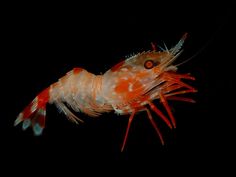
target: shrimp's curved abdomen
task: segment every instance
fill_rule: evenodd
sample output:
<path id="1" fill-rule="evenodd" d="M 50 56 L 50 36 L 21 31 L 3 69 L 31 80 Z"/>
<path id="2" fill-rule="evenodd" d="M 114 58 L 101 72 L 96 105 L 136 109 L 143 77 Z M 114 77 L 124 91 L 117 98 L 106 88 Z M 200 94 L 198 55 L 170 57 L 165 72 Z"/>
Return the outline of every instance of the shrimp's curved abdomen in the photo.
<path id="1" fill-rule="evenodd" d="M 75 123 L 82 122 L 84 121 L 78 117 L 71 111 L 73 110 L 76 112 L 82 112 L 92 117 L 98 116 L 103 112 L 108 112 L 112 110 L 112 108 L 106 101 L 101 94 L 102 82 L 102 75 L 95 75 L 81 68 L 75 68 L 67 73 L 64 77 L 60 78 L 57 82 L 53 84 L 38 95 L 36 97 L 18 116 L 15 122 L 15 126 L 16 125 L 23 121 L 23 129 L 30 127 L 31 125 L 36 135 L 40 135 L 45 127 L 46 107 L 46 103 L 55 104 L 59 110 L 65 114 L 68 119 Z"/>
<path id="2" fill-rule="evenodd" d="M 104 103 L 106 103 L 101 94 L 102 76 L 100 75 L 95 75 L 86 71 L 86 70 L 82 69 L 79 73 L 75 73 L 74 70 L 68 73 L 56 83 L 51 86 L 50 93 L 50 103 L 55 103 L 62 111 L 64 106 L 61 106 L 65 103 L 66 103 L 75 111 L 80 111 L 89 115 L 90 116 L 97 116 L 102 112 L 107 111 L 108 106 Z"/>

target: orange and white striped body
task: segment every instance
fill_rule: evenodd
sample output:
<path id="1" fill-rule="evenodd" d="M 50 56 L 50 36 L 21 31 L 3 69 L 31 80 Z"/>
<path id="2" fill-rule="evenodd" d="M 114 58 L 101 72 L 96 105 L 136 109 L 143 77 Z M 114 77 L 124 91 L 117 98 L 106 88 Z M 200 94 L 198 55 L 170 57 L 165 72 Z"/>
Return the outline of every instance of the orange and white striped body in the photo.
<path id="1" fill-rule="evenodd" d="M 48 103 L 54 104 L 72 121 L 76 123 L 84 121 L 78 118 L 71 110 L 84 113 L 92 117 L 98 116 L 104 112 L 109 112 L 113 110 L 118 114 L 129 114 L 130 116 L 122 147 L 122 151 L 125 145 L 131 123 L 136 113 L 142 111 L 146 111 L 148 116 L 160 139 L 162 144 L 164 144 L 162 136 L 156 124 L 153 119 L 149 108 L 153 111 L 171 128 L 176 126 L 176 122 L 168 104 L 168 100 L 195 102 L 191 99 L 177 96 L 178 95 L 197 91 L 192 87 L 181 80 L 186 79 L 194 80 L 194 78 L 188 74 L 177 74 L 177 66 L 172 64 L 181 53 L 181 49 L 187 34 L 185 34 L 177 44 L 169 50 L 156 51 L 155 45 L 152 51 L 144 52 L 135 55 L 119 63 L 106 72 L 102 75 L 95 75 L 81 68 L 76 68 L 69 72 L 63 77 L 39 94 L 19 115 L 14 124 L 16 125 L 23 121 L 23 130 L 32 125 L 35 135 L 40 135 L 45 127 L 46 105 Z M 159 99 L 168 113 L 168 117 L 161 112 L 152 102 Z"/>
<path id="2" fill-rule="evenodd" d="M 76 68 L 69 72 L 56 83 L 51 85 L 49 92 L 50 97 L 49 99 L 49 103 L 53 103 L 69 117 L 73 121 L 79 120 L 83 121 L 75 117 L 71 112 L 64 103 L 65 103 L 75 111 L 78 112 L 82 112 L 89 115 L 94 117 L 99 116 L 102 112 L 106 112 L 112 110 L 111 106 L 107 103 L 102 94 L 103 94 L 101 90 L 102 86 L 102 75 L 95 75 L 83 69 L 79 68 Z"/>

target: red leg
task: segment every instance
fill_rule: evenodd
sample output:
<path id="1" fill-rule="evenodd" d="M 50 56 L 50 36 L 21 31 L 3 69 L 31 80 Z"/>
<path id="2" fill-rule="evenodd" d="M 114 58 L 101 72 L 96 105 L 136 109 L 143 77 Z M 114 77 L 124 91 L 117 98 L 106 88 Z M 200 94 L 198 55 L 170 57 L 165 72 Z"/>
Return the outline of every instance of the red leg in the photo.
<path id="1" fill-rule="evenodd" d="M 175 96 L 170 96 L 165 98 L 168 100 L 170 100 L 181 101 L 193 103 L 195 103 L 195 100 L 194 100 L 190 98 L 181 97 Z"/>
<path id="2" fill-rule="evenodd" d="M 180 79 L 182 79 L 182 78 L 194 80 L 195 78 L 192 77 L 187 75 L 188 74 L 184 75 L 174 74 L 167 73 L 163 76 L 165 80 L 170 81 L 179 85 L 183 87 L 185 87 L 191 90 L 195 90 L 193 87 L 181 81 Z"/>
<path id="3" fill-rule="evenodd" d="M 194 89 L 195 90 L 185 90 L 174 92 L 173 93 L 165 94 L 166 97 L 169 97 L 175 95 L 183 94 L 188 93 L 193 93 L 198 91 Z"/>
<path id="4" fill-rule="evenodd" d="M 170 75 L 170 76 L 175 78 L 178 79 L 186 79 L 195 80 L 195 78 L 188 73 L 189 74 L 179 74 L 172 72 L 174 73 L 171 72 L 166 73 L 164 74 Z"/>
<path id="5" fill-rule="evenodd" d="M 177 80 L 176 83 L 191 90 L 195 90 L 193 87 L 187 84 Z"/>
<path id="6" fill-rule="evenodd" d="M 130 127 L 132 121 L 136 112 L 137 111 L 133 111 L 129 118 L 128 125 L 127 126 L 125 135 L 122 146 L 121 151 L 121 153 L 124 149 L 127 139 Z"/>
<path id="7" fill-rule="evenodd" d="M 170 122 L 164 114 L 156 107 L 153 103 L 149 102 L 150 108 L 164 121 L 172 130 L 172 126 Z"/>
<path id="8" fill-rule="evenodd" d="M 163 145 L 164 145 L 164 141 L 161 133 L 153 119 L 151 114 L 149 110 L 146 108 L 145 110 L 147 111 L 148 117 L 152 125 L 156 131 L 159 137 L 162 144 Z"/>
<path id="9" fill-rule="evenodd" d="M 183 82 L 178 79 L 176 79 L 172 78 L 171 81 L 172 82 L 173 82 L 183 87 L 185 87 L 191 90 L 195 90 L 193 87 Z"/>
<path id="10" fill-rule="evenodd" d="M 176 128 L 176 122 L 174 117 L 172 113 L 168 103 L 164 95 L 160 92 L 160 95 L 159 93 L 161 101 L 167 111 L 168 114 L 170 118 L 174 128 Z"/>
<path id="11" fill-rule="evenodd" d="M 173 85 L 169 86 L 165 88 L 163 88 L 162 92 L 164 93 L 168 93 L 181 88 L 183 86 L 177 85 Z"/>

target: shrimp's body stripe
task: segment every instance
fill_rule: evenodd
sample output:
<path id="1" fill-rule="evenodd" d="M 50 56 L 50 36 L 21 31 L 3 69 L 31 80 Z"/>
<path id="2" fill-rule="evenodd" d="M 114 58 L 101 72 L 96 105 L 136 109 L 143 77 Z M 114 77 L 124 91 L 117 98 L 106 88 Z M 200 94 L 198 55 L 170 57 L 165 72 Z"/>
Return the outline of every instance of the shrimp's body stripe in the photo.
<path id="1" fill-rule="evenodd" d="M 153 119 L 150 110 L 151 110 L 165 122 L 167 126 L 171 129 L 176 127 L 176 121 L 171 111 L 168 100 L 184 101 L 194 103 L 192 99 L 178 96 L 187 93 L 195 93 L 196 89 L 181 80 L 196 80 L 189 74 L 181 74 L 177 73 L 177 65 L 172 65 L 182 51 L 181 49 L 187 36 L 187 32 L 174 47 L 170 49 L 166 47 L 158 52 L 156 46 L 151 42 L 153 51 L 142 52 L 132 56 L 114 66 L 102 75 L 95 75 L 82 68 L 75 68 L 68 72 L 64 76 L 37 95 L 33 101 L 20 113 L 15 121 L 15 125 L 23 122 L 22 128 L 24 130 L 31 126 L 35 135 L 41 135 L 45 126 L 46 106 L 47 103 L 56 105 L 60 111 L 64 113 L 68 119 L 75 123 L 83 122 L 83 120 L 77 117 L 72 111 L 84 113 L 92 117 L 96 117 L 105 112 L 109 112 L 113 110 L 119 115 L 130 115 L 129 120 L 121 150 L 123 150 L 125 146 L 131 124 L 134 117 L 137 112 L 146 111 L 149 120 L 156 131 L 161 141 L 161 144 L 165 144 L 160 131 Z M 168 117 L 152 102 L 158 99 L 165 109 Z"/>

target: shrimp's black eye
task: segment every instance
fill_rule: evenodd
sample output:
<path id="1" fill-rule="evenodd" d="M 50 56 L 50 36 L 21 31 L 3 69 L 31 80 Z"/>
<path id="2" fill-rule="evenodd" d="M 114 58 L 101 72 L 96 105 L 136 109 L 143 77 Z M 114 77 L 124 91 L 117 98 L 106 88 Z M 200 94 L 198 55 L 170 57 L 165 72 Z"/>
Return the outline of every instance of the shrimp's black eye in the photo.
<path id="1" fill-rule="evenodd" d="M 144 66 L 146 69 L 150 69 L 154 67 L 154 61 L 152 60 L 146 60 L 144 64 Z"/>

